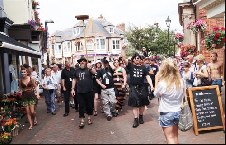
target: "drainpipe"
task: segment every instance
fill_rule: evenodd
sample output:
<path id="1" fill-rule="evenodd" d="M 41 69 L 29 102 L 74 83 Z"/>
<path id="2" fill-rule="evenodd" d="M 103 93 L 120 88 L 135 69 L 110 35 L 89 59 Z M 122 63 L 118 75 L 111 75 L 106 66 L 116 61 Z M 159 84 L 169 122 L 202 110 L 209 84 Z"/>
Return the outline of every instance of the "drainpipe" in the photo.
<path id="1" fill-rule="evenodd" d="M 197 17 L 197 12 L 196 14 L 197 9 L 196 4 L 197 3 L 200 1 L 200 0 L 196 2 L 196 3 L 192 3 L 192 0 L 190 2 L 193 7 L 194 17 L 195 15 L 195 21 Z M 197 36 L 200 35 L 196 33 L 195 36 L 195 40 L 196 46 L 198 49 L 198 43 Z M 201 51 L 199 49 L 196 50 Z"/>

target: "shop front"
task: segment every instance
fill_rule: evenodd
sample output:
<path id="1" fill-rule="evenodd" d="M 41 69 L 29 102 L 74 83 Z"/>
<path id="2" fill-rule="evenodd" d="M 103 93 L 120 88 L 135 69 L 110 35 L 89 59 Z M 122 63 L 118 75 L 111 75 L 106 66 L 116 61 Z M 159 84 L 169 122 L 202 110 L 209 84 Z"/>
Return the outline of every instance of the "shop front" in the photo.
<path id="1" fill-rule="evenodd" d="M 29 47 L 21 43 L 20 43 L 4 34 L 1 33 L 0 36 L 0 94 L 6 94 L 15 92 L 18 88 L 18 83 L 20 66 L 25 63 L 31 66 L 33 65 L 31 64 L 36 64 L 38 69 L 39 64 L 41 66 L 40 62 L 41 54 L 40 52 L 36 51 Z"/>

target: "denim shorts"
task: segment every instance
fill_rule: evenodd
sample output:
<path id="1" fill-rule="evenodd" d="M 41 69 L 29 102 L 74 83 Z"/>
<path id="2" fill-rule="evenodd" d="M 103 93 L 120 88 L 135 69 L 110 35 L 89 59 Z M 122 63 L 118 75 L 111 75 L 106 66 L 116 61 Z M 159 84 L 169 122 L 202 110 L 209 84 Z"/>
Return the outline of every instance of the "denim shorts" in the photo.
<path id="1" fill-rule="evenodd" d="M 165 127 L 174 126 L 172 125 L 177 125 L 179 122 L 180 111 L 178 112 L 160 112 L 160 115 L 159 120 L 160 126 Z"/>

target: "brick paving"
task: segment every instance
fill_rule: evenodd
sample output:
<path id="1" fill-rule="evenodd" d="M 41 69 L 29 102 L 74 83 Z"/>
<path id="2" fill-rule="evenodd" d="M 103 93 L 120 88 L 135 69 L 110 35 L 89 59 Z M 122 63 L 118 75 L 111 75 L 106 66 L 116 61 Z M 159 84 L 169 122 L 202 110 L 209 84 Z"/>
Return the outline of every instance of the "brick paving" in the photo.
<path id="1" fill-rule="evenodd" d="M 25 117 L 20 121 L 25 124 L 24 129 L 20 130 L 19 135 L 13 138 L 12 144 L 166 144 L 165 138 L 163 134 L 162 130 L 158 123 L 158 103 L 157 99 L 153 99 L 145 112 L 144 119 L 145 123 L 140 125 L 136 128 L 132 128 L 133 118 L 131 107 L 125 106 L 122 112 L 118 117 L 114 117 L 111 121 L 107 121 L 105 115 L 102 113 L 98 112 L 98 116 L 92 116 L 93 124 L 88 126 L 86 119 L 86 124 L 83 130 L 78 128 L 79 122 L 78 113 L 71 109 L 69 116 L 63 117 L 64 110 L 64 106 L 58 107 L 56 115 L 47 114 L 44 99 L 43 97 L 39 102 L 37 110 L 38 118 L 38 125 L 32 128 L 32 130 L 28 130 L 28 123 L 25 123 Z M 198 136 L 195 135 L 193 129 L 186 132 L 179 131 L 179 144 L 225 144 L 225 134 L 223 130 L 200 131 Z M 222 96 L 224 111 L 225 109 L 225 95 L 224 90 Z M 223 91 L 225 88 L 223 87 Z"/>

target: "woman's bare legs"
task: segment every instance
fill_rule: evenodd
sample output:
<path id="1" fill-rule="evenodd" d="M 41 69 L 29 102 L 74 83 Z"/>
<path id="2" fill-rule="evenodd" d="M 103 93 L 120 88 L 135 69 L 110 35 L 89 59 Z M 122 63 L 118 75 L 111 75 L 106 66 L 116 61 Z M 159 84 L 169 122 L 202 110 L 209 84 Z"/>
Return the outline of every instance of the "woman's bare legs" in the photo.
<path id="1" fill-rule="evenodd" d="M 94 96 L 94 116 L 98 115 L 97 114 L 98 104 L 98 96 L 99 98 L 98 93 L 95 93 Z"/>
<path id="2" fill-rule="evenodd" d="M 169 144 L 178 144 L 178 125 L 172 125 L 174 126 L 166 127 L 162 127 L 164 134 L 168 145 Z"/>
<path id="3" fill-rule="evenodd" d="M 29 105 L 27 106 L 26 107 L 26 113 L 29 125 L 30 125 L 28 129 L 32 129 L 33 126 L 31 113 Z"/>

